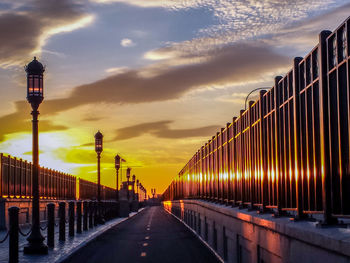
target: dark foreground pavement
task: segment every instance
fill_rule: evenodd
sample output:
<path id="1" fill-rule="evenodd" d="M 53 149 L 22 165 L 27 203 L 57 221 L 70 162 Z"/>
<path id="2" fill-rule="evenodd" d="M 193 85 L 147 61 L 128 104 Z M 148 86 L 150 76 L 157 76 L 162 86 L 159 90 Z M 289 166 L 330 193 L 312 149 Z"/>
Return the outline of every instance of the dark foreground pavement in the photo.
<path id="1" fill-rule="evenodd" d="M 171 215 L 164 211 L 162 207 L 150 207 L 132 218 L 120 224 L 109 230 L 80 250 L 65 262 L 104 263 L 114 262 L 118 263 L 129 262 L 127 263 L 140 262 L 158 262 L 165 263 L 169 262 L 184 263 L 190 262 L 209 263 L 215 263 L 220 261 L 196 238 L 194 234 L 190 231 L 181 223 Z"/>

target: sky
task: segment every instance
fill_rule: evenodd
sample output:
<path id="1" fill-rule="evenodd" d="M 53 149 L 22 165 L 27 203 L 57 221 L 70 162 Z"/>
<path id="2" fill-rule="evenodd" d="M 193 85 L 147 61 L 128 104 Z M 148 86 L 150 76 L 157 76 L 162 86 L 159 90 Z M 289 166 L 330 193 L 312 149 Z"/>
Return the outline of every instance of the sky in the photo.
<path id="1" fill-rule="evenodd" d="M 283 75 L 291 68 L 293 57 L 306 55 L 317 43 L 319 33 L 323 30 L 333 30 L 350 15 L 350 3 L 345 0 L 105 0 L 0 0 L 0 152 L 31 161 L 31 107 L 26 101 L 26 77 L 24 66 L 36 56 L 46 67 L 45 75 L 44 100 L 40 107 L 39 126 L 40 165 L 96 182 L 96 154 L 94 150 L 94 134 L 99 130 L 104 134 L 104 148 L 101 161 L 101 183 L 115 188 L 114 155 L 119 154 L 127 161 L 123 167 L 131 166 L 132 171 L 147 189 L 156 188 L 157 193 L 162 193 L 195 152 L 243 108 L 246 95 L 255 88 L 272 86 L 274 76 Z"/>

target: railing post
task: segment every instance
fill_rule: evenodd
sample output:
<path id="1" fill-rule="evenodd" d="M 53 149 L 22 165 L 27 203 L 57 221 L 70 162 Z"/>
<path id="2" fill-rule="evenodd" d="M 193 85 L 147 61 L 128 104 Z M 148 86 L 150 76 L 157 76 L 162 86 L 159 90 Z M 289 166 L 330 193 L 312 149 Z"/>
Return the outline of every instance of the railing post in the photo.
<path id="1" fill-rule="evenodd" d="M 54 247 L 54 236 L 55 230 L 54 232 L 55 224 L 55 205 L 54 203 L 50 203 L 48 204 L 47 205 L 48 214 L 47 229 L 47 245 L 50 247 Z"/>
<path id="2" fill-rule="evenodd" d="M 93 201 L 89 201 L 88 203 L 89 207 L 89 227 L 90 229 L 93 228 Z"/>
<path id="3" fill-rule="evenodd" d="M 332 197 L 331 178 L 332 172 L 330 168 L 330 156 L 329 133 L 329 118 L 328 107 L 329 109 L 328 100 L 329 94 L 328 94 L 327 71 L 327 47 L 326 43 L 327 37 L 332 33 L 329 31 L 322 31 L 319 35 L 319 42 L 318 59 L 319 63 L 320 85 L 320 90 L 319 94 L 320 102 L 320 139 L 321 145 L 320 149 L 321 153 L 321 162 L 322 184 L 323 215 L 323 220 L 322 225 L 337 224 L 337 219 L 332 216 L 332 203 L 331 199 Z"/>
<path id="4" fill-rule="evenodd" d="M 75 215 L 75 205 L 74 201 L 69 201 L 69 236 L 72 237 L 74 236 L 74 231 Z"/>
<path id="5" fill-rule="evenodd" d="M 65 223 L 66 217 L 66 203 L 64 202 L 60 202 L 59 205 L 59 240 L 61 241 L 65 241 L 65 227 L 66 221 Z"/>
<path id="6" fill-rule="evenodd" d="M 277 210 L 275 214 L 275 216 L 281 216 L 282 214 L 281 205 L 282 199 L 283 197 L 281 192 L 282 188 L 281 172 L 280 157 L 281 152 L 280 149 L 280 141 L 279 141 L 281 138 L 280 133 L 281 129 L 280 124 L 281 126 L 280 119 L 280 107 L 281 101 L 280 96 L 281 98 L 281 93 L 278 85 L 279 81 L 283 78 L 280 76 L 276 76 L 274 80 L 274 95 L 275 117 L 275 123 L 274 121 L 275 128 L 273 132 L 275 133 L 275 139 L 274 143 L 275 149 L 275 167 L 275 178 L 277 194 Z"/>
<path id="7" fill-rule="evenodd" d="M 77 228 L 76 232 L 78 233 L 82 233 L 82 203 L 81 201 L 77 201 L 77 205 L 76 209 L 77 215 Z"/>
<path id="8" fill-rule="evenodd" d="M 19 208 L 17 207 L 11 207 L 8 209 L 9 213 L 9 262 L 12 263 L 18 262 L 19 238 L 19 215 L 18 217 L 19 212 Z"/>
<path id="9" fill-rule="evenodd" d="M 294 171 L 295 169 L 296 187 L 296 193 L 297 213 L 295 219 L 299 220 L 304 218 L 307 216 L 303 212 L 302 188 L 301 171 L 301 161 L 300 163 L 301 156 L 300 133 L 300 97 L 299 92 L 300 94 L 299 71 L 299 64 L 303 58 L 300 57 L 295 57 L 293 63 L 293 92 L 294 102 L 293 106 L 294 106 L 293 110 L 294 118 L 294 151 L 295 155 L 294 158 L 295 164 Z"/>
<path id="10" fill-rule="evenodd" d="M 83 203 L 83 229 L 84 231 L 88 230 L 88 203 L 89 202 L 85 201 Z"/>
<path id="11" fill-rule="evenodd" d="M 96 201 L 93 202 L 94 219 L 94 226 L 97 226 L 98 224 L 98 202 Z"/>

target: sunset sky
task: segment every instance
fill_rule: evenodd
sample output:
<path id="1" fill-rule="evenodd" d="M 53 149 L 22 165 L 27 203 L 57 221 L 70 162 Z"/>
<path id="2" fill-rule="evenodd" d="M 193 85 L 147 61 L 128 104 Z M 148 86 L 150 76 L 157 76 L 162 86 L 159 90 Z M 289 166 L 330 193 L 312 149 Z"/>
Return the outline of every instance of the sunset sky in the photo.
<path id="1" fill-rule="evenodd" d="M 173 178 L 199 148 L 244 107 L 244 100 L 248 92 L 257 87 L 268 87 L 272 85 L 274 76 L 285 74 L 291 66 L 293 57 L 306 55 L 317 43 L 319 31 L 326 29 L 332 30 L 350 15 L 350 5 L 348 0 L 217 0 L 32 0 L 0 0 L 0 152 L 31 161 L 31 107 L 26 101 L 26 77 L 23 67 L 36 56 L 46 66 L 45 79 L 45 99 L 40 108 L 40 165 L 72 174 L 96 182 L 96 155 L 94 151 L 94 135 L 99 129 L 104 135 L 104 150 L 102 154 L 102 184 L 115 187 L 114 155 L 121 154 L 147 189 L 156 188 L 158 193 L 162 193 Z"/>

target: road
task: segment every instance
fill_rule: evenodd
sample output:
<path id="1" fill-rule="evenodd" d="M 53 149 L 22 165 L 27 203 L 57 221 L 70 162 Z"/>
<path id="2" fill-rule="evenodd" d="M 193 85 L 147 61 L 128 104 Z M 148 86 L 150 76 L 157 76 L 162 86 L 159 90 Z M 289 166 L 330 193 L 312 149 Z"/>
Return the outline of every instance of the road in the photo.
<path id="1" fill-rule="evenodd" d="M 185 226 L 172 216 L 164 211 L 162 207 L 151 207 L 144 210 L 137 215 L 129 219 L 109 230 L 80 250 L 64 263 L 80 262 L 89 263 L 103 263 L 116 262 L 121 263 L 126 262 L 130 263 L 137 262 L 144 263 L 142 262 L 180 263 L 194 262 L 205 263 L 215 263 L 220 262 L 195 236 L 192 232 L 188 230 Z"/>

